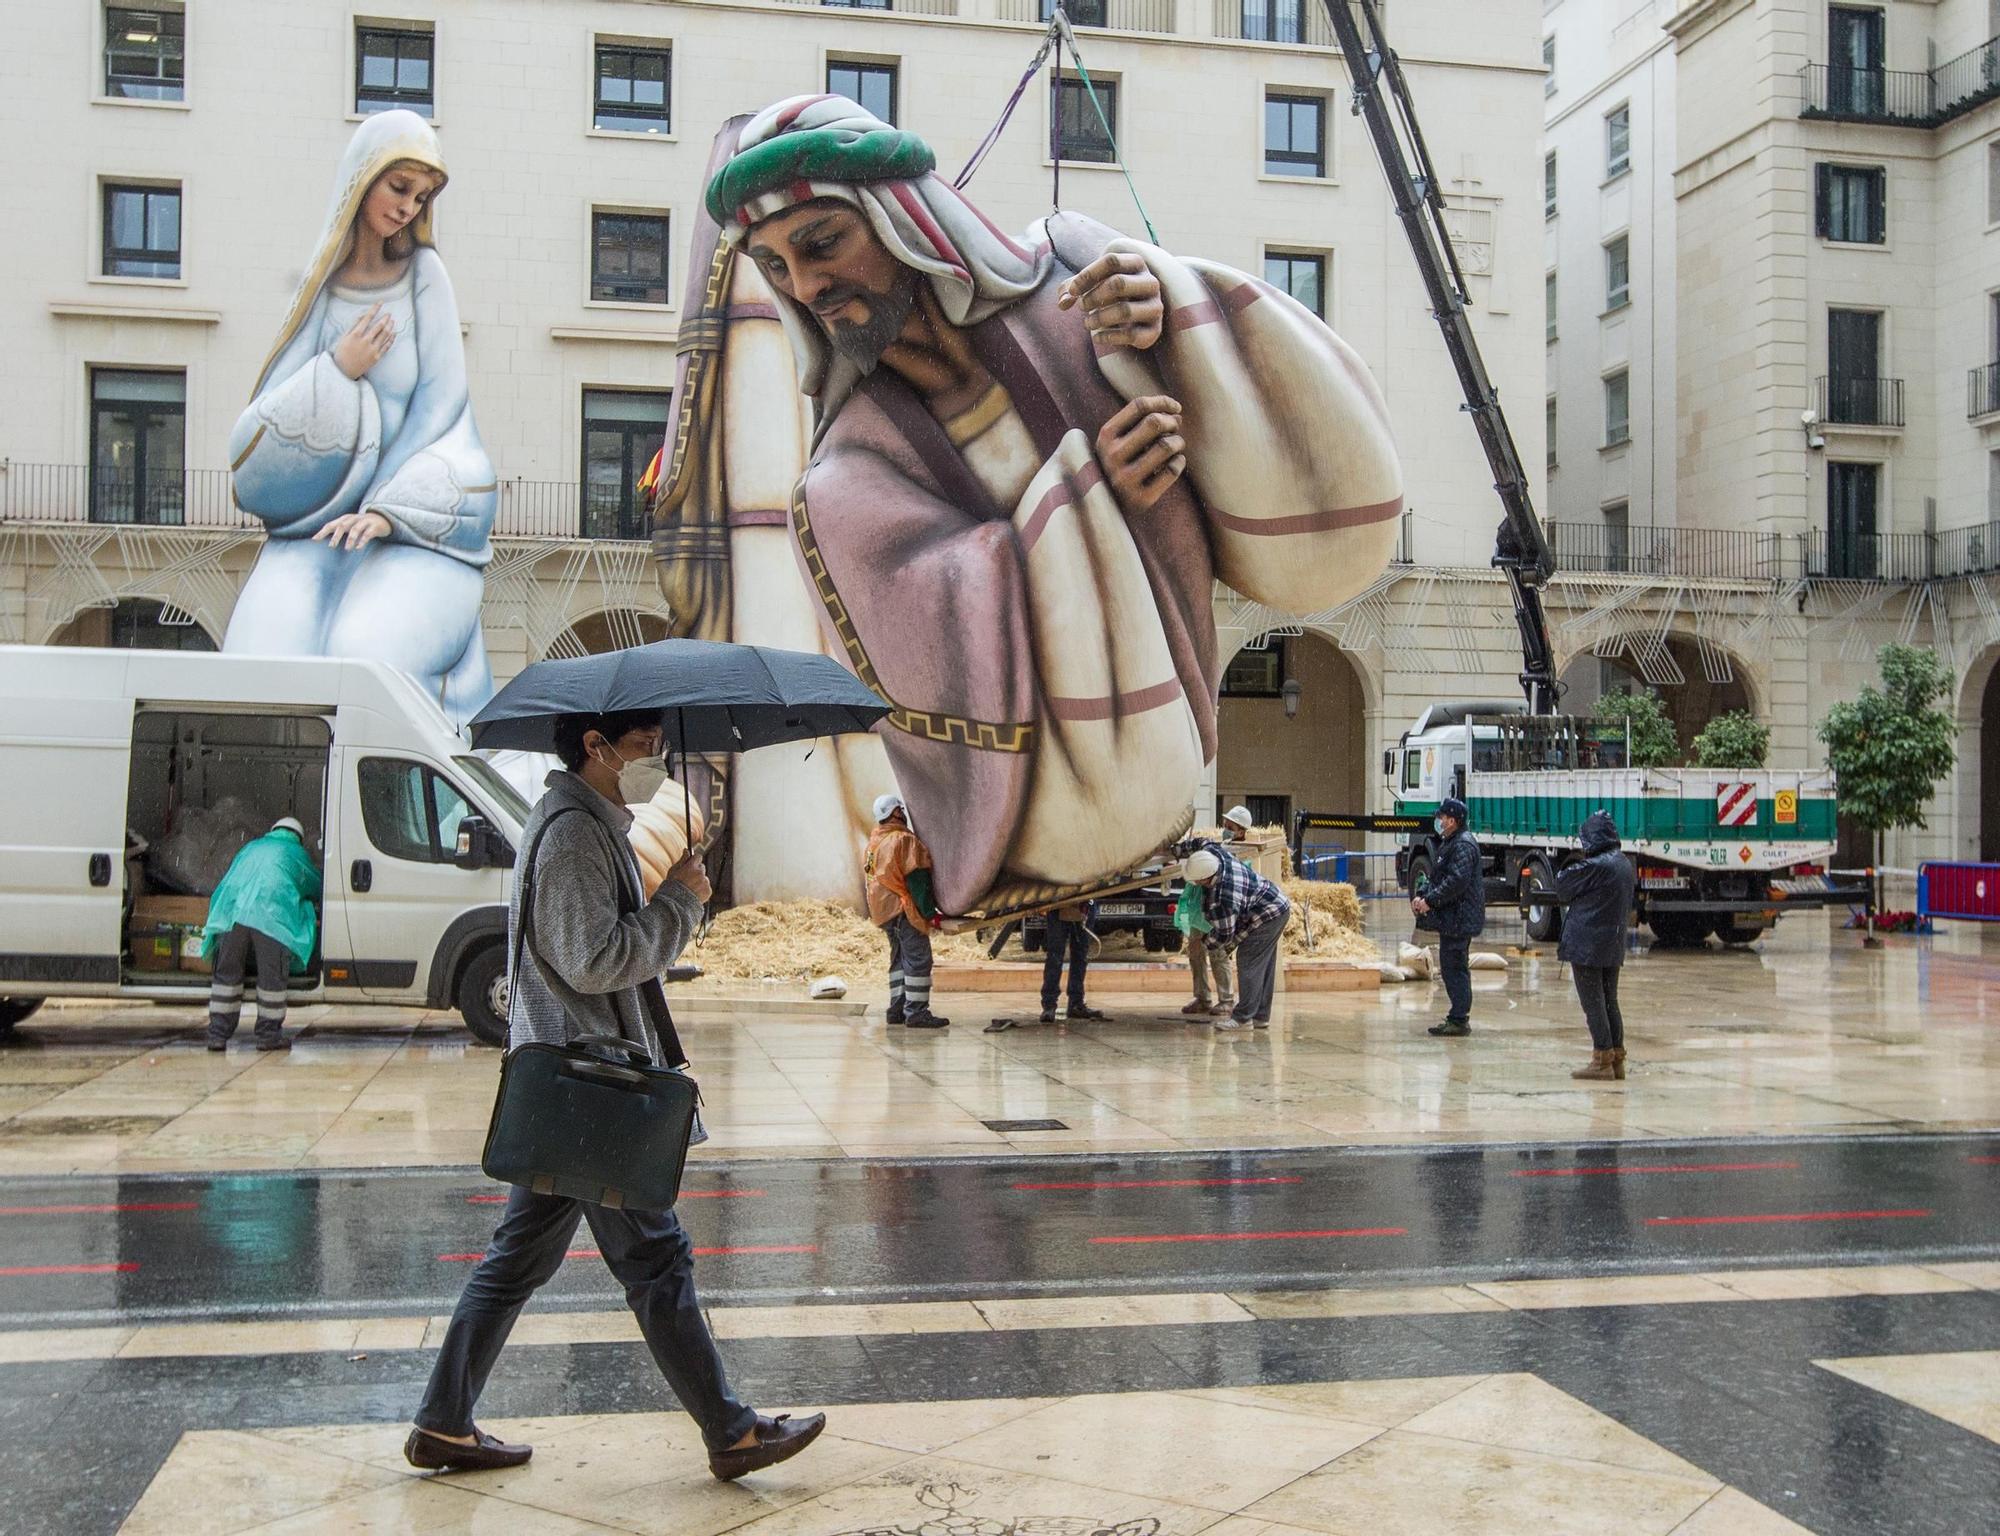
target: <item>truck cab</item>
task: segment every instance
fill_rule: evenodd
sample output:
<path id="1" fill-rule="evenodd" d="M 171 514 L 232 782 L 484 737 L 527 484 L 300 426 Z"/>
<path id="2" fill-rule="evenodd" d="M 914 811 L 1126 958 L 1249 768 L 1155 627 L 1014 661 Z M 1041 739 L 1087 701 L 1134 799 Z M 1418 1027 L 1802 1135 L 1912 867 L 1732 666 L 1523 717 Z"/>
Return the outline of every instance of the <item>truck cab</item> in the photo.
<path id="1" fill-rule="evenodd" d="M 401 672 L 375 662 L 71 648 L 0 647 L 0 705 L 10 723 L 0 754 L 9 791 L 0 808 L 0 1029 L 8 1029 L 48 996 L 96 996 L 198 1003 L 209 985 L 201 938 L 211 892 L 238 848 L 283 816 L 297 818 L 324 879 L 317 953 L 295 958 L 292 999 L 456 1007 L 482 1041 L 505 1040 L 508 875 L 528 808 L 516 790 L 471 750 L 431 699 Z"/>

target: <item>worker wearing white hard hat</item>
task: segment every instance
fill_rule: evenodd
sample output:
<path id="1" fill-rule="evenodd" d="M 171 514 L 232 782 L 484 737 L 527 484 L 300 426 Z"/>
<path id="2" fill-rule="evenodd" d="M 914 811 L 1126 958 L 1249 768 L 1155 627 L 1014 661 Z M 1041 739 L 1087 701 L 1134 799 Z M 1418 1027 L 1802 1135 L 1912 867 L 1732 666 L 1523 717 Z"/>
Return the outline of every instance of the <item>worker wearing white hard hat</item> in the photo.
<path id="1" fill-rule="evenodd" d="M 1253 815 L 1246 806 L 1236 805 L 1225 812 L 1223 818 L 1224 825 L 1223 834 L 1226 839 L 1235 840 L 1247 835 L 1255 826 Z"/>
<path id="2" fill-rule="evenodd" d="M 930 1008 L 933 962 L 930 930 L 940 925 L 933 894 L 932 858 L 929 849 L 911 828 L 903 799 L 895 793 L 884 793 L 873 802 L 877 824 L 870 836 L 864 861 L 869 919 L 885 932 L 889 946 L 890 999 L 886 1022 L 924 1029 L 947 1027 L 950 1021 L 933 1013 Z"/>
<path id="3" fill-rule="evenodd" d="M 1199 921 L 1190 926 L 1205 931 L 1207 945 L 1217 953 L 1237 955 L 1239 996 L 1227 1019 L 1218 1019 L 1216 1028 L 1268 1027 L 1273 1004 L 1279 943 L 1291 911 L 1290 903 L 1276 884 L 1258 874 L 1248 864 L 1210 843 L 1197 848 L 1183 861 L 1182 874 L 1186 886 L 1195 890 Z"/>

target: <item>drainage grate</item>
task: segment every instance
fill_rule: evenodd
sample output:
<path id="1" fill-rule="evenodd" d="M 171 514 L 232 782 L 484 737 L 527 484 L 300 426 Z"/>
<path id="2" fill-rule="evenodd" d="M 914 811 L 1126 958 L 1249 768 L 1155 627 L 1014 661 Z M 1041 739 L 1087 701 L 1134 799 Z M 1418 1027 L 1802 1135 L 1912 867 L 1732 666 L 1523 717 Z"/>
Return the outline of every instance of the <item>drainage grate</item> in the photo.
<path id="1" fill-rule="evenodd" d="M 1065 1122 L 1054 1119 L 999 1119 L 982 1121 L 986 1127 L 996 1132 L 1059 1131 L 1069 1129 Z"/>

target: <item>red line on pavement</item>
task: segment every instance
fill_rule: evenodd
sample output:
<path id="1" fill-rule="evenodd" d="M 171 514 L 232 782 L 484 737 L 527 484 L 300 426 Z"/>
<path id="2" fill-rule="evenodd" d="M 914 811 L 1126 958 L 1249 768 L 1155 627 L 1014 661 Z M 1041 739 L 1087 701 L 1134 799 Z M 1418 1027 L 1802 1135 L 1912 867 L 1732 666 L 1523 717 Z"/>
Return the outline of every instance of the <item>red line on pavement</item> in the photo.
<path id="1" fill-rule="evenodd" d="M 1254 1241 L 1324 1239 L 1358 1237 L 1383 1237 L 1407 1235 L 1407 1228 L 1380 1227 L 1373 1228 L 1196 1234 L 1098 1236 L 1090 1239 L 1090 1243 L 1100 1245 L 1161 1244 Z"/>
<path id="2" fill-rule="evenodd" d="M 694 1199 L 765 1198 L 768 1192 L 760 1189 L 743 1190 L 681 1191 L 680 1200 Z M 468 1204 L 505 1204 L 511 1197 L 507 1195 L 482 1194 L 465 1197 Z"/>
<path id="3" fill-rule="evenodd" d="M 1792 1161 L 1673 1165 L 1584 1167 L 1513 1170 L 1513 1177 L 1574 1177 L 1598 1175 L 1661 1174 L 1687 1174 L 1773 1170 L 1796 1170 L 1800 1164 Z"/>
<path id="4" fill-rule="evenodd" d="M 1797 1223 L 1803 1222 L 1926 1218 L 1934 1213 L 1928 1209 L 1903 1209 L 1821 1212 L 1699 1216 L 1652 1217 L 1645 1219 L 1648 1226 Z"/>
<path id="5" fill-rule="evenodd" d="M 0 1216 L 92 1214 L 136 1212 L 175 1212 L 198 1209 L 198 1201 L 177 1202 L 79 1204 L 0 1207 Z"/>
<path id="6" fill-rule="evenodd" d="M 1292 1176 L 1156 1180 L 1049 1182 L 1042 1183 L 1028 1182 L 1012 1184 L 1015 1191 L 1047 1191 L 1182 1188 L 1292 1184 L 1303 1183 L 1302 1177 Z"/>
<path id="7" fill-rule="evenodd" d="M 1973 1156 L 1967 1159 L 1970 1163 L 1982 1165 L 2000 1165 L 2000 1156 Z"/>
<path id="8" fill-rule="evenodd" d="M 116 1273 L 127 1273 L 135 1271 L 141 1266 L 135 1262 L 65 1265 L 0 1267 L 0 1276 L 13 1277 Z"/>
<path id="9" fill-rule="evenodd" d="M 760 1254 L 815 1254 L 819 1252 L 817 1245 L 783 1244 L 764 1245 L 745 1244 L 693 1248 L 694 1255 L 703 1257 Z M 483 1258 L 483 1252 L 443 1253 L 437 1256 L 438 1262 L 472 1262 Z M 592 1258 L 601 1257 L 599 1249 L 568 1250 L 565 1254 L 566 1259 Z"/>

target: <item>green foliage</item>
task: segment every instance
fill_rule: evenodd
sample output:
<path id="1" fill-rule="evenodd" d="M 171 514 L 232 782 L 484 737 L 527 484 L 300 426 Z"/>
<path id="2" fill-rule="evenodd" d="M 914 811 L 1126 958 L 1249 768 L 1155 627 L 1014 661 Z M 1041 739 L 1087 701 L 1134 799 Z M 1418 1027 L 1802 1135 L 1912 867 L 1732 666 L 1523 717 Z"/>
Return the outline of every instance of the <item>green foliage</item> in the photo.
<path id="1" fill-rule="evenodd" d="M 1955 761 L 1954 722 L 1947 705 L 1953 688 L 1953 675 L 1931 649 L 1891 643 L 1878 653 L 1883 687 L 1866 686 L 1855 700 L 1834 705 L 1818 727 L 1836 777 L 1839 808 L 1871 831 L 1926 826 L 1924 812 L 1937 783 L 1950 773 Z"/>
<path id="2" fill-rule="evenodd" d="M 1710 768 L 1737 769 L 1757 769 L 1765 766 L 1770 744 L 1770 730 L 1747 711 L 1737 710 L 1713 718 L 1695 738 L 1693 744 L 1693 765 Z"/>
<path id="3" fill-rule="evenodd" d="M 1636 767 L 1662 766 L 1676 761 L 1680 752 L 1675 730 L 1659 699 L 1649 691 L 1621 687 L 1601 695 L 1594 712 L 1598 718 L 1626 722 L 1629 727 L 1631 747 L 1630 764 Z"/>

